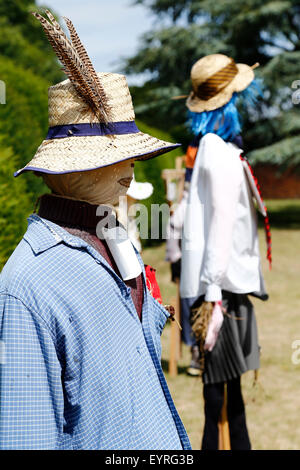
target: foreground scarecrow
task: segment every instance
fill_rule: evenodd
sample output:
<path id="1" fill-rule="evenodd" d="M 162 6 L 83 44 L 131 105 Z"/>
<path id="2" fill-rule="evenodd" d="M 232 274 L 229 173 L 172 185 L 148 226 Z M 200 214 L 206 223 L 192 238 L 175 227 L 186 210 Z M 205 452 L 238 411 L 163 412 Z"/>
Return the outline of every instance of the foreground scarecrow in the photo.
<path id="1" fill-rule="evenodd" d="M 227 409 L 232 449 L 251 449 L 248 433 L 240 380 L 242 374 L 250 369 L 257 370 L 259 366 L 259 348 L 256 321 L 253 306 L 248 296 L 252 294 L 264 300 L 267 296 L 261 271 L 256 213 L 253 198 L 257 201 L 258 207 L 265 217 L 268 245 L 268 258 L 271 263 L 270 236 L 267 215 L 259 190 L 248 163 L 243 157 L 241 129 L 236 103 L 239 97 L 245 100 L 254 99 L 258 90 L 252 67 L 242 64 L 236 64 L 233 59 L 221 54 L 213 54 L 200 59 L 192 68 L 191 75 L 193 90 L 187 100 L 191 129 L 195 136 L 187 154 L 187 175 L 192 173 L 183 226 L 181 282 L 181 297 L 190 303 L 192 314 L 192 328 L 200 349 L 199 367 L 203 372 L 205 411 L 205 423 L 202 449 L 218 449 L 218 423 L 223 403 L 226 383 L 228 402 Z"/>
<path id="2" fill-rule="evenodd" d="M 1 365 L 1 404 L 0 445 L 2 449 L 190 449 L 189 440 L 172 401 L 160 364 L 160 334 L 169 314 L 148 292 L 142 263 L 118 224 L 106 204 L 113 205 L 126 193 L 132 178 L 134 160 L 151 158 L 173 149 L 174 145 L 141 133 L 135 125 L 131 98 L 124 75 L 108 73 L 96 74 L 70 20 L 66 20 L 71 36 L 69 40 L 51 14 L 46 12 L 51 22 L 36 14 L 70 79 L 49 88 L 49 133 L 31 162 L 15 175 L 32 170 L 42 177 L 53 193 L 41 196 L 39 213 L 30 216 L 28 230 L 4 268 L 1 277 L 1 340 L 7 356 Z"/>

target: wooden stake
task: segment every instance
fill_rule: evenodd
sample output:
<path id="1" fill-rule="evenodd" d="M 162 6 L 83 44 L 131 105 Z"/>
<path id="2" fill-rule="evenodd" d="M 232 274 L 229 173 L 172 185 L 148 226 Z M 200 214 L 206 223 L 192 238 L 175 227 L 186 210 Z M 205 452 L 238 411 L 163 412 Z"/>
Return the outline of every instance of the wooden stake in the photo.
<path id="1" fill-rule="evenodd" d="M 228 401 L 227 396 L 227 383 L 225 383 L 224 386 L 224 399 L 220 420 L 218 425 L 219 429 L 219 450 L 231 450 L 230 439 L 229 426 L 227 412 L 227 405 Z"/>

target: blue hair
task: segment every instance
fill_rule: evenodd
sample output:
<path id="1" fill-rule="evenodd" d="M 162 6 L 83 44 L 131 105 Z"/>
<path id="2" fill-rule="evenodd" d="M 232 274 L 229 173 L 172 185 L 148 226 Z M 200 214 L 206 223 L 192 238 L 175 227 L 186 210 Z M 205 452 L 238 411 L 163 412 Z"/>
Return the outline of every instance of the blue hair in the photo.
<path id="1" fill-rule="evenodd" d="M 257 102 L 259 96 L 262 96 L 262 87 L 259 79 L 254 79 L 248 87 L 241 92 L 235 92 L 229 102 L 223 106 L 213 111 L 205 111 L 200 113 L 188 111 L 188 121 L 187 123 L 191 131 L 195 135 L 213 133 L 217 134 L 225 140 L 230 140 L 241 133 L 242 126 L 240 114 L 237 108 L 237 105 L 241 99 L 245 106 L 254 106 Z"/>

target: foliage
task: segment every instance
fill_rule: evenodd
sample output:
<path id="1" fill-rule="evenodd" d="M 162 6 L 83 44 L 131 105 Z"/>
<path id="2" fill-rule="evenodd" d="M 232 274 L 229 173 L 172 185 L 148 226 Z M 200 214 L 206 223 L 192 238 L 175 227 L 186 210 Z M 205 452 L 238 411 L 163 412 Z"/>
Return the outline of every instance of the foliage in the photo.
<path id="1" fill-rule="evenodd" d="M 284 121 L 300 121 L 299 107 L 292 104 L 292 83 L 300 77 L 300 9 L 299 2 L 295 0 L 277 0 L 263 2 L 259 0 L 166 0 L 136 0 L 135 3 L 147 6 L 156 17 L 158 26 L 141 38 L 140 48 L 135 56 L 127 59 L 125 70 L 129 73 L 149 72 L 152 78 L 140 89 L 132 89 L 137 106 L 138 116 L 150 125 L 153 121 L 173 134 L 181 131 L 186 142 L 186 131 L 184 127 L 186 112 L 184 101 L 173 101 L 171 96 L 186 94 L 190 91 L 189 73 L 193 63 L 204 55 L 215 53 L 223 53 L 233 57 L 237 61 L 251 65 L 259 61 L 261 67 L 256 70 L 256 75 L 263 78 L 265 85 L 264 99 L 256 108 L 254 113 L 244 112 L 244 132 L 246 147 L 249 151 L 282 142 L 281 147 L 284 151 L 281 158 L 293 158 L 288 149 L 289 139 L 297 135 L 299 126 L 279 126 Z M 299 141 L 294 139 L 294 153 L 300 153 Z"/>
<path id="2" fill-rule="evenodd" d="M 296 136 L 288 137 L 280 141 L 270 145 L 257 150 L 252 151 L 248 155 L 254 165 L 258 163 L 266 163 L 278 165 L 280 167 L 284 170 L 288 167 L 295 167 L 300 166 L 300 156 L 299 152 L 300 144 L 300 135 Z"/>
<path id="3" fill-rule="evenodd" d="M 14 154 L 11 148 L 7 147 L 5 138 L 2 138 L 0 144 L 0 205 L 1 209 L 0 216 L 0 231 L 1 235 L 0 258 L 0 268 L 2 268 L 7 259 L 14 249 L 16 244 L 21 238 L 27 226 L 26 217 L 29 213 L 29 199 L 26 193 L 26 184 L 25 180 L 17 180 L 12 178 L 18 159 Z"/>
<path id="4" fill-rule="evenodd" d="M 0 17 L 0 27 L 1 31 L 0 40 L 0 47 L 1 55 L 13 61 L 19 67 L 23 67 L 23 69 L 30 70 L 35 74 L 39 76 L 44 77 L 52 83 L 60 81 L 62 77 L 62 73 L 57 63 L 53 51 L 47 47 L 40 47 L 40 42 L 37 44 L 30 41 L 28 37 L 23 35 L 19 26 L 9 24 L 6 19 Z M 36 23 L 37 21 L 33 18 Z"/>
<path id="5" fill-rule="evenodd" d="M 0 107 L 0 127 L 1 135 L 5 135 L 5 142 L 7 146 L 12 148 L 14 152 L 18 157 L 15 161 L 16 167 L 14 171 L 24 166 L 33 156 L 38 146 L 44 138 L 47 130 L 48 121 L 47 110 L 48 106 L 47 101 L 47 90 L 50 83 L 30 71 L 18 66 L 11 60 L 0 56 L 0 78 L 6 82 L 6 104 Z M 41 189 L 38 180 L 34 175 L 24 176 L 28 184 L 28 192 L 33 193 L 35 196 Z"/>
<path id="6" fill-rule="evenodd" d="M 24 166 L 32 157 L 46 134 L 48 125 L 48 114 L 47 91 L 49 86 L 63 78 L 58 62 L 39 24 L 29 12 L 39 10 L 34 1 L 22 0 L 13 0 L 9 2 L 0 0 L 0 79 L 6 84 L 6 104 L 0 104 L 0 198 L 1 204 L 0 218 L 1 230 L 0 263 L 3 264 L 18 242 L 26 227 L 26 218 L 32 211 L 38 195 L 48 190 L 41 180 L 32 174 L 27 174 L 14 180 L 13 174 L 16 170 Z"/>

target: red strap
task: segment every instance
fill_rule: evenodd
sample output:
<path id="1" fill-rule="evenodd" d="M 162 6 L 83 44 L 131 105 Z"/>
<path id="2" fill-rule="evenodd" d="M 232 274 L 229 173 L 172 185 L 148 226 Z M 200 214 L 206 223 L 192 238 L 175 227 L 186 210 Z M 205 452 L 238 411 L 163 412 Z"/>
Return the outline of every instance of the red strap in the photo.
<path id="1" fill-rule="evenodd" d="M 267 251 L 267 256 L 266 256 L 269 262 L 269 267 L 271 270 L 272 266 L 272 249 L 271 232 L 269 220 L 266 206 L 264 204 L 266 215 L 264 218 L 264 224 L 266 237 Z M 260 187 L 258 183 L 258 181 L 254 174 L 253 170 L 247 159 L 240 155 L 241 160 L 246 162 L 249 168 L 254 181 L 257 189 L 262 200 L 263 200 Z"/>

